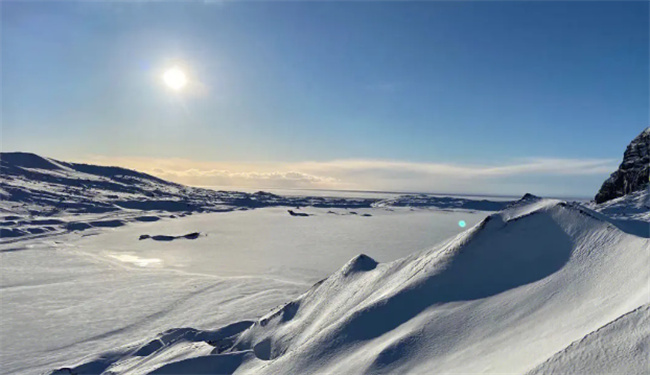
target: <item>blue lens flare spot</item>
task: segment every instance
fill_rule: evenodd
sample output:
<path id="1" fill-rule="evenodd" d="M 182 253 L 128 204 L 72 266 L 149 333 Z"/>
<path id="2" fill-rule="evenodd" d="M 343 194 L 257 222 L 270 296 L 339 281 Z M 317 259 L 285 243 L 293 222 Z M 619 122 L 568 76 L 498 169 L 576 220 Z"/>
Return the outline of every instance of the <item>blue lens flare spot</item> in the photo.
<path id="1" fill-rule="evenodd" d="M 460 220 L 458 223 L 459 227 L 464 228 L 466 226 L 466 222 L 464 220 Z"/>

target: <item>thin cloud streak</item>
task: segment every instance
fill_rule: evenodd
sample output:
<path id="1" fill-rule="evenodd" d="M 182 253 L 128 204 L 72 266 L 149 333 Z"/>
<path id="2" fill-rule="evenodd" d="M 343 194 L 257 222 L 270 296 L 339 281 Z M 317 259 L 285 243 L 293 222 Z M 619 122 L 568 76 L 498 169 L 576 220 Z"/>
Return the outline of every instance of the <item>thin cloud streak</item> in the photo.
<path id="1" fill-rule="evenodd" d="M 389 170 L 409 171 L 427 174 L 462 177 L 491 176 L 507 176 L 521 174 L 577 175 L 591 175 L 611 172 L 616 166 L 614 159 L 557 159 L 533 158 L 520 160 L 518 163 L 498 166 L 445 164 L 439 163 L 421 163 L 377 160 L 337 160 L 329 162 L 313 162 L 297 163 L 302 168 L 316 170 L 340 169 L 349 171 L 370 170 Z"/>
<path id="2" fill-rule="evenodd" d="M 601 180 L 616 168 L 617 161 L 612 159 L 581 159 L 531 158 L 518 160 L 500 165 L 488 165 L 427 163 L 381 160 L 354 159 L 287 163 L 283 162 L 251 162 L 245 163 L 196 161 L 187 159 L 132 157 L 117 158 L 95 155 L 85 160 L 97 164 L 122 166 L 139 170 L 180 183 L 198 186 L 208 186 L 266 188 L 308 188 L 406 191 L 435 191 L 442 192 L 519 194 L 522 190 L 558 194 L 590 194 L 590 192 L 564 191 L 564 180 L 584 179 L 592 184 Z"/>

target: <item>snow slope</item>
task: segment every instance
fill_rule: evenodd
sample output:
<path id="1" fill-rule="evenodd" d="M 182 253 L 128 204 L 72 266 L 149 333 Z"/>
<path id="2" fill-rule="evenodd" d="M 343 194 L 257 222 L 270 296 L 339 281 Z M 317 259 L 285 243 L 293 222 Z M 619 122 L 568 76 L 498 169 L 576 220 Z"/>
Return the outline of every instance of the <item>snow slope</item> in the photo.
<path id="1" fill-rule="evenodd" d="M 557 368 L 571 373 L 590 366 L 581 363 L 582 350 L 592 353 L 601 334 L 613 338 L 600 361 L 608 363 L 620 373 L 634 374 L 645 368 L 643 363 L 620 361 L 606 357 L 611 353 L 628 353 L 629 344 L 614 327 L 622 325 L 634 339 L 641 353 L 629 358 L 648 359 L 647 330 L 627 320 L 645 321 L 644 307 L 626 318 L 616 319 L 649 303 L 650 243 L 648 239 L 621 230 L 601 214 L 579 205 L 527 196 L 515 205 L 488 217 L 472 228 L 432 249 L 388 263 L 379 263 L 365 255 L 355 257 L 336 273 L 316 284 L 304 294 L 257 320 L 249 328 L 230 336 L 207 332 L 180 334 L 170 341 L 165 333 L 145 347 L 125 348 L 75 368 L 80 371 L 101 363 L 102 369 L 119 373 L 240 373 L 244 374 L 333 373 L 522 373 Z M 571 344 L 584 338 L 585 344 L 572 348 Z M 557 362 L 567 364 L 555 368 Z"/>
<path id="2" fill-rule="evenodd" d="M 650 368 L 650 359 L 648 355 L 648 348 L 650 344 L 650 305 L 645 305 L 626 314 L 586 336 L 555 355 L 547 361 L 529 373 L 530 375 L 555 373 L 568 374 L 610 374 L 619 373 L 624 369 L 626 374 L 646 374 Z"/>
<path id="3" fill-rule="evenodd" d="M 648 238 L 650 238 L 650 189 L 646 189 L 599 204 L 591 201 L 587 206 L 604 215 L 603 217 L 613 223 L 621 229 L 629 233 Z"/>

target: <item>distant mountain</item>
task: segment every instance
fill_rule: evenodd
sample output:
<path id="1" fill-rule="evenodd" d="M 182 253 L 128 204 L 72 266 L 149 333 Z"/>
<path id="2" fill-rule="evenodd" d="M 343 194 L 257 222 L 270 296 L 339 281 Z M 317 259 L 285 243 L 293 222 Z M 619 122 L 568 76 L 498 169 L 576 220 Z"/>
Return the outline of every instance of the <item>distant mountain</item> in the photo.
<path id="1" fill-rule="evenodd" d="M 628 145 L 623 157 L 623 161 L 617 170 L 605 181 L 595 197 L 596 203 L 601 203 L 626 195 L 630 193 L 648 188 L 650 172 L 650 126 L 643 131 Z"/>
<path id="2" fill-rule="evenodd" d="M 401 197 L 394 201 L 375 198 L 347 198 L 333 197 L 281 196 L 266 192 L 248 193 L 232 191 L 220 191 L 186 186 L 161 179 L 148 174 L 124 168 L 64 162 L 30 153 L 20 152 L 0 153 L 0 195 L 5 204 L 0 205 L 0 209 L 11 213 L 47 216 L 59 213 L 97 213 L 129 209 L 170 211 L 216 211 L 273 206 L 306 207 L 369 208 L 373 206 L 412 206 L 482 210 L 499 210 L 513 202 L 503 201 L 497 202 L 456 198 L 438 197 L 427 195 Z"/>
<path id="3" fill-rule="evenodd" d="M 62 212 L 75 213 L 97 213 L 128 209 L 178 211 L 194 211 L 211 209 L 223 203 L 226 199 L 231 201 L 239 196 L 221 194 L 211 190 L 188 187 L 161 179 L 147 174 L 124 168 L 64 162 L 30 153 L 19 152 L 0 153 L 0 194 L 5 202 L 2 208 L 17 214 L 50 215 Z"/>
<path id="4" fill-rule="evenodd" d="M 437 197 L 428 195 L 400 197 L 394 201 L 375 198 L 352 198 L 296 196 L 281 196 L 266 192 L 247 193 L 232 191 L 222 191 L 186 186 L 161 179 L 148 174 L 124 168 L 65 162 L 25 152 L 0 153 L 0 239 L 11 238 L 70 230 L 81 230 L 101 226 L 115 226 L 131 220 L 153 220 L 152 214 L 156 212 L 176 215 L 194 212 L 224 211 L 274 206 L 338 208 L 369 208 L 375 206 L 414 206 L 447 209 L 498 210 L 512 203 L 504 201 L 496 202 L 458 198 Z M 119 217 L 100 221 L 75 218 L 80 214 L 102 214 L 114 211 Z"/>
<path id="5" fill-rule="evenodd" d="M 134 179 L 148 180 L 158 184 L 181 186 L 144 173 L 120 167 L 91 165 L 87 164 L 64 162 L 40 156 L 32 153 L 20 152 L 4 152 L 0 154 L 0 170 L 5 173 L 17 172 L 16 168 L 29 169 L 54 170 L 63 171 L 75 171 L 81 173 L 90 174 L 118 180 L 128 181 L 129 178 Z"/>

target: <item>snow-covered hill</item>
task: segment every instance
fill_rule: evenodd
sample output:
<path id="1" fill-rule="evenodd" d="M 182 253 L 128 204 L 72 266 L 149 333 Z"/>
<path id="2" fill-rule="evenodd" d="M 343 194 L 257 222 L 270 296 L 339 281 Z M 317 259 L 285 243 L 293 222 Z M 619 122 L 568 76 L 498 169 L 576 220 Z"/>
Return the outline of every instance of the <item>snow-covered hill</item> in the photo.
<path id="1" fill-rule="evenodd" d="M 430 249 L 384 265 L 364 255 L 357 256 L 332 275 L 318 283 L 298 298 L 278 308 L 254 322 L 238 322 L 217 331 L 171 330 L 142 347 L 127 347 L 107 353 L 63 372 L 176 373 L 304 374 L 311 373 L 527 373 L 580 373 L 584 370 L 612 371 L 628 374 L 640 374 L 649 368 L 650 338 L 647 327 L 650 286 L 650 240 L 627 230 L 622 230 L 604 214 L 577 204 L 528 196 L 507 209 L 492 215 L 455 238 Z"/>
<path id="2" fill-rule="evenodd" d="M 18 213 L 28 213 L 42 215 L 64 212 L 71 213 L 100 213 L 117 211 L 127 209 L 174 212 L 190 211 L 220 211 L 243 207 L 250 208 L 283 205 L 311 205 L 355 207 L 369 207 L 374 200 L 352 199 L 339 200 L 322 197 L 282 197 L 264 192 L 251 194 L 231 191 L 221 191 L 185 186 L 160 179 L 147 174 L 119 167 L 111 167 L 63 162 L 29 153 L 0 153 L 0 193 L 9 204 L 3 209 Z"/>

